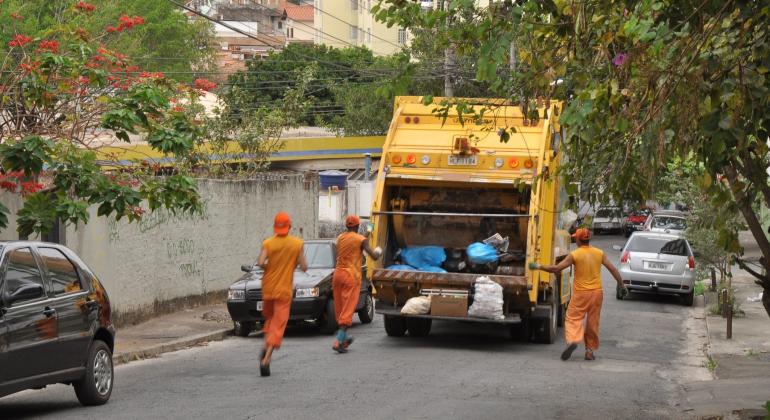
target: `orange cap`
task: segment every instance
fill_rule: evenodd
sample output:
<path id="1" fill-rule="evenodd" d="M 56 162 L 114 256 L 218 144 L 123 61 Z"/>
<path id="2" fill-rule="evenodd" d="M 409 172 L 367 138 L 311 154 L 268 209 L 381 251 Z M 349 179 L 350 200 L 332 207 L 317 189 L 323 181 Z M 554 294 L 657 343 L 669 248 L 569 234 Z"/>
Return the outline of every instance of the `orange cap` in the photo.
<path id="1" fill-rule="evenodd" d="M 354 215 L 350 215 L 346 217 L 346 219 L 345 224 L 347 228 L 351 228 L 360 225 L 360 220 L 358 216 Z"/>
<path id="2" fill-rule="evenodd" d="M 280 212 L 276 214 L 274 221 L 274 233 L 277 235 L 287 235 L 291 227 L 291 221 L 290 216 L 284 212 Z"/>
<path id="3" fill-rule="evenodd" d="M 575 231 L 575 233 L 571 237 L 581 241 L 586 241 L 590 240 L 591 236 L 591 232 L 586 228 L 580 228 Z"/>

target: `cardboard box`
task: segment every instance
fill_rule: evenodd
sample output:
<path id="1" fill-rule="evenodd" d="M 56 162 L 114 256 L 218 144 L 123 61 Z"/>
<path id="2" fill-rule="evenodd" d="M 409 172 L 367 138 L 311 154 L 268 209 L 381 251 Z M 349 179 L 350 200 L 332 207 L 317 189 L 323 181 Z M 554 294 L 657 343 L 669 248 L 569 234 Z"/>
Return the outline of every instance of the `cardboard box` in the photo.
<path id="1" fill-rule="evenodd" d="M 431 298 L 431 304 L 430 311 L 431 315 L 457 317 L 467 317 L 468 307 L 468 300 L 467 296 L 463 297 L 433 295 Z"/>

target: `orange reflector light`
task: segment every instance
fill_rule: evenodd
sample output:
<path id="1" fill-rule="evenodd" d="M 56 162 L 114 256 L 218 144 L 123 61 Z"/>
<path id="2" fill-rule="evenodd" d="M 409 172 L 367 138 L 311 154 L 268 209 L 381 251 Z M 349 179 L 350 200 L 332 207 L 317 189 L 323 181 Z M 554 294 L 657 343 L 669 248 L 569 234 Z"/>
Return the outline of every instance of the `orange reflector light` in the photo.
<path id="1" fill-rule="evenodd" d="M 401 156 L 399 155 L 393 155 L 391 158 L 391 162 L 395 164 L 400 164 L 402 160 Z"/>
<path id="2" fill-rule="evenodd" d="M 411 123 L 411 117 L 407 116 L 405 119 L 406 124 L 407 123 Z"/>
<path id="3" fill-rule="evenodd" d="M 529 169 L 533 167 L 534 164 L 532 160 L 531 159 L 527 159 L 524 163 L 525 168 Z"/>
<path id="4" fill-rule="evenodd" d="M 512 168 L 517 168 L 519 165 L 519 160 L 515 158 L 513 158 L 509 160 L 509 166 Z"/>
<path id="5" fill-rule="evenodd" d="M 415 155 L 409 154 L 406 159 L 406 163 L 410 164 L 414 164 L 416 163 L 416 159 Z"/>
<path id="6" fill-rule="evenodd" d="M 419 117 L 414 117 L 413 121 L 414 121 L 415 124 L 418 124 L 420 120 Z"/>

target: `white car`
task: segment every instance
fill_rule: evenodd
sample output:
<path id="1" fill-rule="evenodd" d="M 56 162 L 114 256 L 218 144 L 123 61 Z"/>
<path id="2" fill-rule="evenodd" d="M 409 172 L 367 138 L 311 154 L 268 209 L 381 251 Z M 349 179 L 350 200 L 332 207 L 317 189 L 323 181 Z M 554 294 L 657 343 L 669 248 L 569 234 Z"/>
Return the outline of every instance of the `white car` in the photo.
<path id="1" fill-rule="evenodd" d="M 684 213 L 677 211 L 659 211 L 653 213 L 646 222 L 643 230 L 649 232 L 665 233 L 669 234 L 682 235 L 687 227 L 687 221 L 686 216 Z"/>
<path id="2" fill-rule="evenodd" d="M 621 232 L 623 225 L 623 217 L 621 209 L 613 207 L 604 207 L 598 209 L 593 218 L 592 223 L 592 229 L 595 234 L 602 232 Z"/>

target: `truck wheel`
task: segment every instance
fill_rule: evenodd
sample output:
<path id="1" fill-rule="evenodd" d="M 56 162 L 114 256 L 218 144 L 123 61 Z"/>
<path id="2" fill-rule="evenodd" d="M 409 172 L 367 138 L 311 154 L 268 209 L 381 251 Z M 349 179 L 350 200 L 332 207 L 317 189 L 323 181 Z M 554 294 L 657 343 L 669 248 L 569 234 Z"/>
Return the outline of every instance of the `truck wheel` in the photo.
<path id="1" fill-rule="evenodd" d="M 557 321 L 557 326 L 560 327 L 564 327 L 566 318 L 567 307 L 568 307 L 569 302 L 566 302 L 568 303 L 558 305 L 557 316 L 558 316 Z"/>
<path id="2" fill-rule="evenodd" d="M 402 337 L 405 335 L 407 328 L 406 319 L 401 316 L 388 315 L 384 315 L 384 325 L 387 335 L 393 337 Z"/>
<path id="3" fill-rule="evenodd" d="M 240 337 L 247 337 L 252 331 L 255 327 L 255 322 L 237 321 L 233 321 L 234 326 L 233 327 L 233 334 Z"/>
<path id="4" fill-rule="evenodd" d="M 693 306 L 694 302 L 694 292 L 692 292 L 682 295 L 682 297 L 684 305 L 689 306 Z"/>
<path id="5" fill-rule="evenodd" d="M 549 344 L 554 343 L 556 339 L 558 326 L 557 325 L 557 309 L 555 304 L 552 303 L 547 305 L 538 305 L 535 309 L 532 319 L 533 323 L 533 341 L 538 343 Z"/>
<path id="6" fill-rule="evenodd" d="M 374 318 L 375 311 L 374 310 L 374 304 L 373 299 L 370 293 L 366 294 L 364 307 L 360 309 L 357 313 L 360 321 L 364 324 L 368 324 L 372 322 Z"/>
<path id="7" fill-rule="evenodd" d="M 318 323 L 317 325 L 320 333 L 329 335 L 335 333 L 339 327 L 336 320 L 336 316 L 333 299 L 328 299 L 326 305 L 325 310 L 321 318 L 317 321 Z"/>
<path id="8" fill-rule="evenodd" d="M 414 318 L 407 318 L 406 321 L 407 328 L 411 337 L 424 337 L 429 335 L 431 329 L 432 323 L 432 319 Z"/>
<path id="9" fill-rule="evenodd" d="M 518 324 L 511 326 L 510 331 L 511 339 L 517 342 L 529 342 L 531 335 L 531 329 L 530 318 L 526 317 L 521 319 L 523 320 Z"/>
<path id="10" fill-rule="evenodd" d="M 114 373 L 112 359 L 112 353 L 105 342 L 98 340 L 94 340 L 90 347 L 84 375 L 81 379 L 73 382 L 73 386 L 78 400 L 83 406 L 95 406 L 105 404 L 110 398 L 113 387 L 113 383 Z"/>

